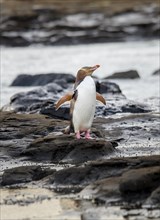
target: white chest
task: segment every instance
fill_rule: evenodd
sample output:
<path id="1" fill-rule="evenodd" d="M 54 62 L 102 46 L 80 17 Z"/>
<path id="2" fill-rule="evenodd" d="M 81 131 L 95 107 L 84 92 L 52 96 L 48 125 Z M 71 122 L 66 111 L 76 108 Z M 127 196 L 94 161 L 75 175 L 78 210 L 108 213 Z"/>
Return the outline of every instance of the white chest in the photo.
<path id="1" fill-rule="evenodd" d="M 73 124 L 75 128 L 75 130 L 83 130 L 88 129 L 91 127 L 93 120 L 95 112 L 96 100 L 96 90 L 94 80 L 89 76 L 87 76 L 80 84 L 77 88 L 78 94 L 77 100 L 76 100 L 73 113 Z"/>

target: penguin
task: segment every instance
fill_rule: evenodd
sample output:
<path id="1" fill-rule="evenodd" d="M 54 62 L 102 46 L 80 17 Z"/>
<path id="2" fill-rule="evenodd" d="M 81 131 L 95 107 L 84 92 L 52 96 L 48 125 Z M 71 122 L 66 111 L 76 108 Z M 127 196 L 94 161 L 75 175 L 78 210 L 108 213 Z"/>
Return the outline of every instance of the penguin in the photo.
<path id="1" fill-rule="evenodd" d="M 71 118 L 70 120 L 70 124 L 64 132 L 69 134 L 69 133 L 73 132 L 76 134 L 76 138 L 79 139 L 81 138 L 81 133 L 85 132 L 85 136 L 86 140 L 91 138 L 90 134 L 90 130 L 92 125 L 95 113 L 96 105 L 96 100 L 100 101 L 101 102 L 105 105 L 106 105 L 106 101 L 102 95 L 96 92 L 96 88 L 95 83 L 92 77 L 93 72 L 98 68 L 101 66 L 99 65 L 94 65 L 96 66 L 88 67 L 82 67 L 77 73 L 77 74 L 74 86 L 74 91 L 70 92 L 69 92 L 60 99 L 58 101 L 55 106 L 56 110 L 67 101 L 70 101 L 70 114 Z"/>

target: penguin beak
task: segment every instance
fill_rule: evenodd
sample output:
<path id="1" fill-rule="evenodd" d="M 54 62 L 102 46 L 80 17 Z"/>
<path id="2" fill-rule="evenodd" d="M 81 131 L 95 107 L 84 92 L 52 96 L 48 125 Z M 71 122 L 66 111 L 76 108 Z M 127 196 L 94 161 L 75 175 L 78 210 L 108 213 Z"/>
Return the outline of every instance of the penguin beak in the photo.
<path id="1" fill-rule="evenodd" d="M 90 68 L 91 73 L 89 74 L 92 75 L 92 74 L 96 69 L 100 67 L 100 65 L 96 65 Z"/>

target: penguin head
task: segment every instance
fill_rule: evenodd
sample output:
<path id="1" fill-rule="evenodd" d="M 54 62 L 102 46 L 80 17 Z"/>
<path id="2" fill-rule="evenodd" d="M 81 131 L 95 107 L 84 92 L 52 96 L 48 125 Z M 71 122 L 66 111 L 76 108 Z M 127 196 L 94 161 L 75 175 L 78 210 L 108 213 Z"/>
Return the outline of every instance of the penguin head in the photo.
<path id="1" fill-rule="evenodd" d="M 79 82 L 77 81 L 81 81 L 87 76 L 91 76 L 94 71 L 101 66 L 99 65 L 94 65 L 96 66 L 88 67 L 82 67 L 77 73 L 76 81 Z"/>

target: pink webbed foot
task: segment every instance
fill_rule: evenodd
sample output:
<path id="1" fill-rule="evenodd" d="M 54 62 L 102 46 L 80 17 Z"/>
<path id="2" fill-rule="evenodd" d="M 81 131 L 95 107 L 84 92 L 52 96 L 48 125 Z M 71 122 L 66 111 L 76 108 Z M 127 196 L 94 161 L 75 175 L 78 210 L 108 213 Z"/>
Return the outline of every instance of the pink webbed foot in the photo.
<path id="1" fill-rule="evenodd" d="M 90 135 L 90 131 L 86 131 L 85 136 L 86 139 L 92 139 Z"/>
<path id="2" fill-rule="evenodd" d="M 79 130 L 76 134 L 76 138 L 79 139 L 81 138 Z"/>

